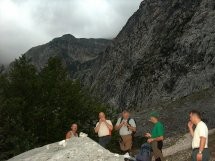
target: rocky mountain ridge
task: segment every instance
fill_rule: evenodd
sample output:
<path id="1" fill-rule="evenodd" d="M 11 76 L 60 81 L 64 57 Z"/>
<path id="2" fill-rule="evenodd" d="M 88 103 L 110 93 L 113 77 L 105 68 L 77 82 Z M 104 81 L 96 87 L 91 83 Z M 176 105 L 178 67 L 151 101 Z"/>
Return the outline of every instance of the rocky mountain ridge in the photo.
<path id="1" fill-rule="evenodd" d="M 91 62 L 89 61 L 93 60 L 99 56 L 102 51 L 111 43 L 111 40 L 103 39 L 95 39 L 75 38 L 73 35 L 67 34 L 61 37 L 57 38 L 54 39 L 46 44 L 31 48 L 30 50 L 25 53 L 25 54 L 38 69 L 44 67 L 50 57 L 58 57 L 62 60 L 64 64 L 69 70 L 72 76 L 77 71 L 79 71 L 82 64 L 86 62 Z M 86 63 L 84 67 L 88 68 L 87 63 Z"/>
<path id="2" fill-rule="evenodd" d="M 79 63 L 75 61 L 70 62 L 70 58 L 65 55 L 64 60 L 68 66 L 73 76 L 81 81 L 86 86 L 90 87 L 94 94 L 100 97 L 103 101 L 120 108 L 143 107 L 150 107 L 163 102 L 169 101 L 173 101 L 196 92 L 213 87 L 215 83 L 215 3 L 213 0 L 193 0 L 189 1 L 185 0 L 144 0 L 140 5 L 139 9 L 131 16 L 126 24 L 114 40 L 100 46 L 103 52 L 96 56 L 94 54 L 84 60 L 76 59 Z M 31 61 L 41 67 L 49 56 L 53 56 L 53 52 L 48 50 L 47 48 L 43 50 L 46 54 L 39 52 L 34 48 L 25 54 L 28 55 L 36 55 Z M 68 50 L 62 51 L 58 49 L 59 43 L 51 43 L 55 53 L 60 55 L 67 54 Z M 42 57 L 35 57 L 39 55 Z"/>
<path id="3" fill-rule="evenodd" d="M 139 9 L 133 15 L 113 42 L 113 45 L 107 49 L 105 53 L 101 56 L 97 67 L 93 68 L 91 76 L 93 79 L 91 86 L 94 91 L 101 94 L 101 98 L 115 106 L 123 107 L 145 107 L 165 101 L 171 101 L 186 96 L 195 92 L 209 88 L 214 86 L 215 68 L 214 70 L 215 50 L 215 18 L 214 1 L 210 0 L 197 0 L 193 1 L 179 0 L 144 0 L 141 4 Z M 90 82 L 88 79 L 86 82 Z"/>

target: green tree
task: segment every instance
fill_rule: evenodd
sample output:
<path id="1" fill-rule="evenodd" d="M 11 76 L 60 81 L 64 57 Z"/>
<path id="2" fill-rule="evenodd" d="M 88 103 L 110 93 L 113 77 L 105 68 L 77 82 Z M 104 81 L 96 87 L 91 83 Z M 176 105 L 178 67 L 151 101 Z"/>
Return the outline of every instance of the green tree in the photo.
<path id="1" fill-rule="evenodd" d="M 63 65 L 60 59 L 56 58 L 50 58 L 46 66 L 41 71 L 37 71 L 36 69 L 25 56 L 22 56 L 13 63 L 8 73 L 0 73 L 0 122 L 3 124 L 0 124 L 0 160 L 6 159 L 25 151 L 48 143 L 55 142 L 64 138 L 65 138 L 65 133 L 69 130 L 71 123 L 78 123 L 80 132 L 81 131 L 88 133 L 90 137 L 95 138 L 95 135 L 93 131 L 99 112 L 103 111 L 107 113 L 111 116 L 113 110 L 99 102 L 89 94 L 88 90 L 82 88 L 79 82 L 69 79 L 69 75 Z"/>
<path id="2" fill-rule="evenodd" d="M 1 82 L 0 89 L 1 105 L 0 109 L 1 115 L 1 123 L 2 136 L 4 140 L 3 143 L 4 146 L 1 148 L 9 157 L 21 152 L 32 147 L 36 141 L 36 138 L 34 137 L 34 133 L 32 133 L 32 123 L 31 121 L 32 111 L 31 105 L 35 98 L 36 94 L 36 70 L 34 66 L 29 64 L 25 56 L 22 56 L 19 60 L 15 60 L 8 74 L 1 74 Z"/>

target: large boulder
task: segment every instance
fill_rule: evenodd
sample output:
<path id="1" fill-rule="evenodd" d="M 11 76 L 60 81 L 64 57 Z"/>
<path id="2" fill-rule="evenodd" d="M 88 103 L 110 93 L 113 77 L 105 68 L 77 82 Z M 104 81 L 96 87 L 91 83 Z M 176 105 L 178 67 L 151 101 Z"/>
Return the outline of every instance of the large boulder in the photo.
<path id="1" fill-rule="evenodd" d="M 73 138 L 69 140 L 66 140 L 65 143 L 61 142 L 61 144 L 57 143 L 50 144 L 45 146 L 41 147 L 28 151 L 10 159 L 8 160 L 11 161 L 122 161 L 124 160 L 123 156 L 117 155 L 119 154 L 114 154 L 109 151 L 105 149 L 95 142 L 88 137 L 83 137 L 85 138 Z"/>

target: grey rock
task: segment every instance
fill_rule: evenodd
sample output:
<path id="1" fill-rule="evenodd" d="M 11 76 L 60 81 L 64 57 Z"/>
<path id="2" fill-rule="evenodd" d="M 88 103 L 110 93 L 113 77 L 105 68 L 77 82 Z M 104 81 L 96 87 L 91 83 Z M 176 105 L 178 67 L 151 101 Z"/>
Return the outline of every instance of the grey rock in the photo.
<path id="1" fill-rule="evenodd" d="M 85 84 L 90 85 L 92 90 L 99 94 L 104 101 L 121 108 L 132 107 L 147 107 L 165 101 L 171 101 L 214 86 L 215 76 L 214 59 L 215 61 L 215 18 L 214 1 L 210 0 L 197 0 L 193 1 L 181 0 L 145 0 L 141 3 L 140 7 L 128 21 L 122 30 L 107 49 L 97 60 L 88 75 L 81 79 Z"/>
<path id="2" fill-rule="evenodd" d="M 9 159 L 9 161 L 72 161 L 120 161 L 124 161 L 124 157 L 119 155 L 114 154 L 109 151 L 105 149 L 95 142 L 89 138 L 87 137 L 83 137 L 85 138 L 73 138 L 65 142 L 67 143 L 65 147 L 60 145 L 57 143 L 50 144 L 42 147 L 31 150 Z"/>

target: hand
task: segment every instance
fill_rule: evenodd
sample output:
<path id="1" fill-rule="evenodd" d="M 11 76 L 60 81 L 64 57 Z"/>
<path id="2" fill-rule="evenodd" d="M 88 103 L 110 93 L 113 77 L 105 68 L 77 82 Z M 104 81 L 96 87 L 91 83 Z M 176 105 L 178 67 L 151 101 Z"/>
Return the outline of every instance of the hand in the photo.
<path id="1" fill-rule="evenodd" d="M 123 125 L 125 126 L 129 126 L 128 125 L 126 121 L 123 121 Z"/>
<path id="2" fill-rule="evenodd" d="M 131 129 L 131 125 L 128 125 L 127 123 L 127 127 L 130 131 Z"/>
<path id="3" fill-rule="evenodd" d="M 197 161 L 202 161 L 202 154 L 198 153 L 197 156 Z"/>
<path id="4" fill-rule="evenodd" d="M 151 136 L 151 134 L 150 133 L 146 133 L 145 136 L 146 137 L 150 138 Z"/>
<path id="5" fill-rule="evenodd" d="M 146 141 L 149 143 L 150 143 L 154 141 L 155 140 L 151 138 Z"/>
<path id="6" fill-rule="evenodd" d="M 188 123 L 188 128 L 191 129 L 193 128 L 193 124 L 190 120 Z"/>
<path id="7" fill-rule="evenodd" d="M 100 119 L 99 120 L 100 125 L 102 122 L 106 121 L 106 120 L 102 118 Z"/>
<path id="8" fill-rule="evenodd" d="M 105 122 L 107 120 L 105 118 L 101 118 L 102 122 Z"/>

